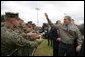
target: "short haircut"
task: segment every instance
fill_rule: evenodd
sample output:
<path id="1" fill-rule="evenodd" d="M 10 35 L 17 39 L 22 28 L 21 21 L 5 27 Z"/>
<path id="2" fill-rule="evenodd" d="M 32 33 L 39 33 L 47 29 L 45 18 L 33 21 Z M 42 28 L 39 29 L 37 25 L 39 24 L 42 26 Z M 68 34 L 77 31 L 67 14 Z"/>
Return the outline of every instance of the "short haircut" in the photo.
<path id="1" fill-rule="evenodd" d="M 67 20 L 71 21 L 71 17 L 69 16 L 65 16 L 64 19 L 69 19 Z"/>

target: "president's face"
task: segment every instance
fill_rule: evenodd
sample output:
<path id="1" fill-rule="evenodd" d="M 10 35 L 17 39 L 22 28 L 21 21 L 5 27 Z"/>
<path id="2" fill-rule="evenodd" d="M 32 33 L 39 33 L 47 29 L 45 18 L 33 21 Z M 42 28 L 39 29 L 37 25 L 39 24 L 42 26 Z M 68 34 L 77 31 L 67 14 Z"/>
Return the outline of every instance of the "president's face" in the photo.
<path id="1" fill-rule="evenodd" d="M 68 19 L 64 19 L 64 24 L 69 24 L 70 21 Z"/>

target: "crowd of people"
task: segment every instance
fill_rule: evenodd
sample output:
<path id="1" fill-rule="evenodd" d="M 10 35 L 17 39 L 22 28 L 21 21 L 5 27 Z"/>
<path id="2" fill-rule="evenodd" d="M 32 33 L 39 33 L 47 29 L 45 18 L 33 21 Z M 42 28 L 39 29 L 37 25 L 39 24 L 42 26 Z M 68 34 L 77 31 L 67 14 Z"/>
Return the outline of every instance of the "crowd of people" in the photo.
<path id="1" fill-rule="evenodd" d="M 60 23 L 62 22 L 60 20 L 56 21 L 56 22 L 54 25 L 48 17 L 47 13 L 45 13 L 45 16 L 48 22 L 47 24 L 43 24 L 44 28 L 43 26 L 44 36 L 48 38 L 48 44 L 49 46 L 50 42 L 52 42 L 51 46 L 53 43 L 53 56 L 84 56 L 84 45 L 83 47 L 84 43 L 84 37 L 83 33 L 81 33 L 79 28 L 78 25 L 75 24 L 74 19 L 73 19 L 69 16 L 65 16 L 64 19 L 64 23 Z M 51 40 L 49 43 L 49 38 Z"/>
<path id="2" fill-rule="evenodd" d="M 33 52 L 34 48 L 38 48 L 37 47 L 40 43 L 42 40 L 39 38 L 41 37 L 38 31 L 37 30 L 37 26 L 33 23 L 30 21 L 27 23 L 25 23 L 22 19 L 18 18 L 10 18 L 12 17 L 5 19 L 4 18 L 1 22 L 1 56 L 10 56 L 14 55 L 15 56 L 31 56 L 32 54 L 32 50 Z"/>
<path id="3" fill-rule="evenodd" d="M 58 19 L 54 25 L 48 17 L 47 13 L 45 13 L 45 16 L 48 22 L 49 23 L 43 23 L 43 25 L 41 29 L 39 31 L 39 29 L 35 24 L 30 21 L 27 23 L 25 23 L 22 19 L 18 18 L 12 18 L 2 19 L 1 22 L 1 56 L 28 56 L 32 55 L 32 53 L 35 47 L 36 49 L 38 46 L 42 41 L 41 37 L 41 36 L 45 36 L 43 37 L 42 38 L 44 39 L 48 39 L 48 46 L 52 46 L 53 48 L 53 56 L 76 56 L 76 55 L 80 56 L 84 56 L 84 38 L 79 30 L 78 26 L 75 24 L 73 19 L 69 16 L 65 16 L 64 19 L 64 23 L 61 23 L 60 19 L 59 21 Z"/>

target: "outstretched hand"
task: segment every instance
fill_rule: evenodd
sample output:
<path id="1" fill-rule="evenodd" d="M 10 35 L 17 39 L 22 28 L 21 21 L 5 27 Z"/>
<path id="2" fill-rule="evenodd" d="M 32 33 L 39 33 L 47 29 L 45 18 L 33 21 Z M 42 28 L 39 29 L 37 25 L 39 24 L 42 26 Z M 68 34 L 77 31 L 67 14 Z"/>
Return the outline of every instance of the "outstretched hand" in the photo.
<path id="1" fill-rule="evenodd" d="M 81 48 L 82 47 L 78 45 L 76 48 L 76 52 L 80 52 Z"/>
<path id="2" fill-rule="evenodd" d="M 44 13 L 49 25 L 50 25 L 52 28 L 53 24 L 51 21 L 48 17 L 47 13 Z"/>
<path id="3" fill-rule="evenodd" d="M 45 12 L 45 17 L 48 18 L 47 12 L 46 14 Z"/>

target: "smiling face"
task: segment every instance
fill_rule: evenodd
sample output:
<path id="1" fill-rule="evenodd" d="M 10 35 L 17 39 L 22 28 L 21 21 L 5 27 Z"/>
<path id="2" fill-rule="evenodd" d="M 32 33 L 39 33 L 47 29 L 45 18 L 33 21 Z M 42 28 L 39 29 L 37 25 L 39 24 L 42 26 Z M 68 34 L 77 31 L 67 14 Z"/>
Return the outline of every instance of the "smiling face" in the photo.
<path id="1" fill-rule="evenodd" d="M 71 23 L 71 17 L 69 16 L 65 16 L 64 19 L 64 24 L 68 24 Z"/>
<path id="2" fill-rule="evenodd" d="M 11 28 L 15 28 L 15 27 L 19 26 L 19 24 L 17 20 L 12 18 L 13 19 L 9 18 L 11 19 L 6 20 L 6 22 L 5 22 L 7 27 Z"/>
<path id="3" fill-rule="evenodd" d="M 64 19 L 64 24 L 68 24 L 69 22 L 69 20 L 68 19 Z"/>

